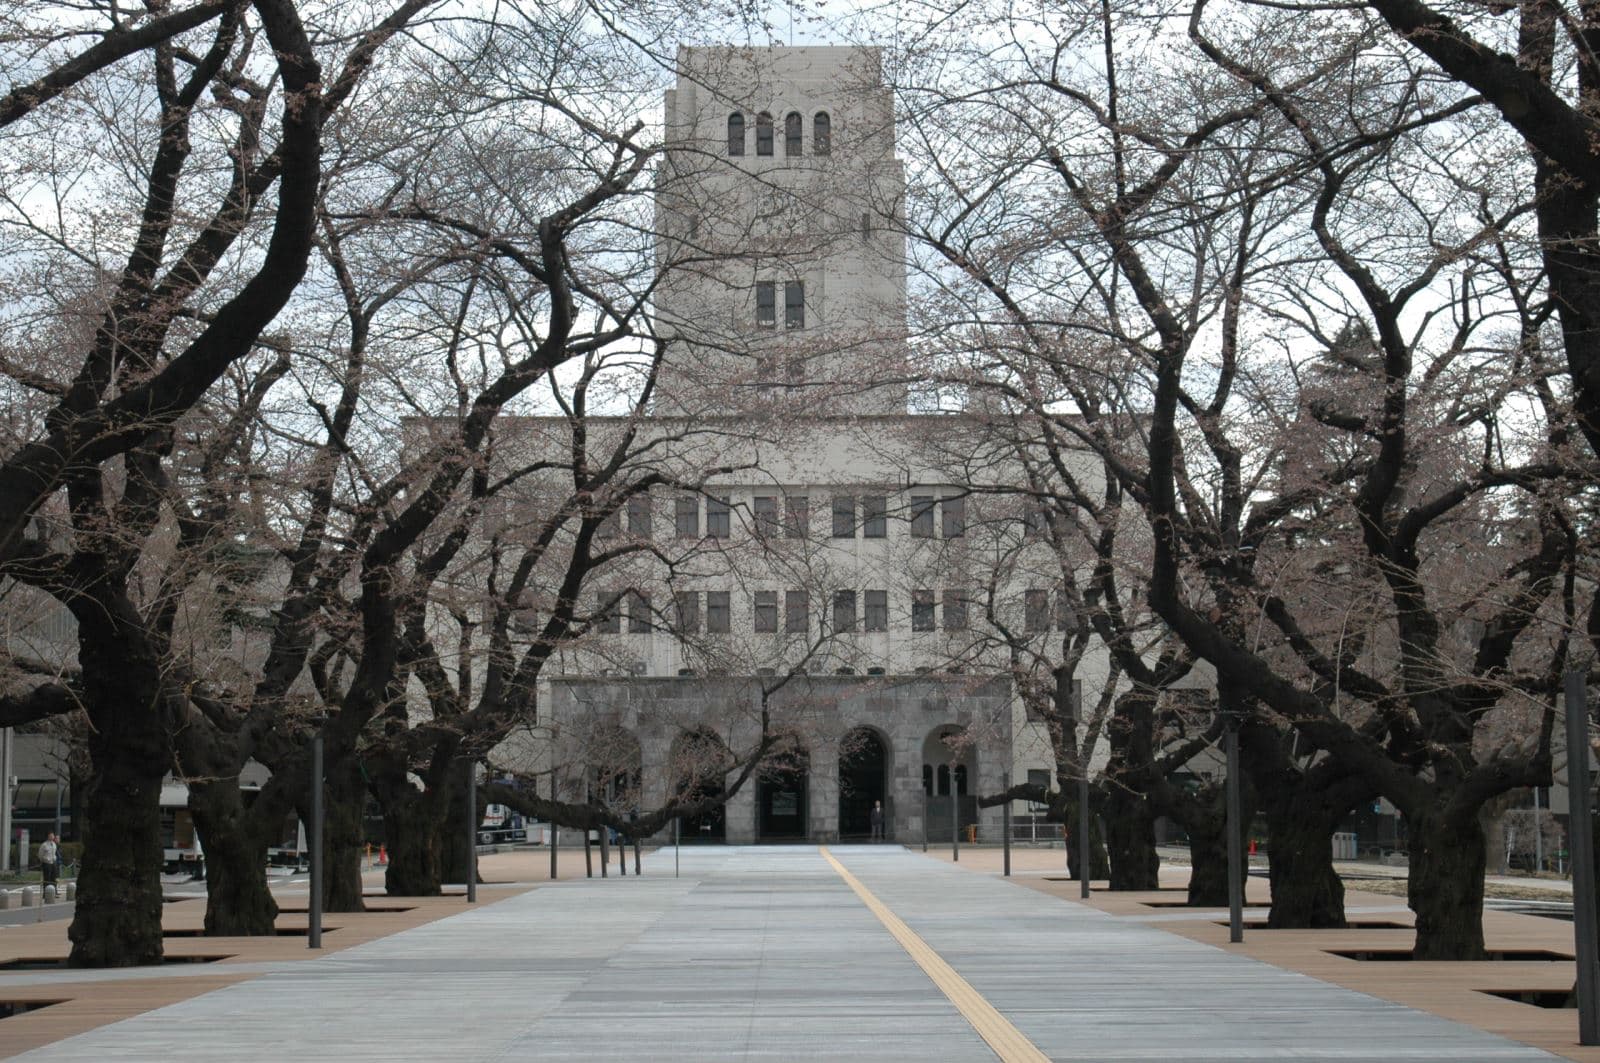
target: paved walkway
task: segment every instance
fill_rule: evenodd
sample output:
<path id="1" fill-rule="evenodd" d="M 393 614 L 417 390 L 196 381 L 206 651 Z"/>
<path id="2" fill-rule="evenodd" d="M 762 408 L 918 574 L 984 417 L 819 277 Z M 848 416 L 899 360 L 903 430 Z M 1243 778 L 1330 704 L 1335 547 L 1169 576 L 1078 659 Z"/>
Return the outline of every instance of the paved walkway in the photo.
<path id="1" fill-rule="evenodd" d="M 556 884 L 310 962 L 273 965 L 261 976 L 16 1057 L 24 1061 L 403 1060 L 817 1060 L 992 1061 L 996 1020 L 1016 1035 L 1006 1058 L 1093 1061 L 1403 1060 L 1448 1063 L 1554 1059 L 1537 1050 L 986 876 L 958 870 L 891 847 L 834 849 L 837 865 L 813 847 L 684 850 L 681 878 L 673 879 L 671 849 L 650 857 L 643 877 Z M 0 975 L 0 985 L 40 984 L 50 975 Z"/>

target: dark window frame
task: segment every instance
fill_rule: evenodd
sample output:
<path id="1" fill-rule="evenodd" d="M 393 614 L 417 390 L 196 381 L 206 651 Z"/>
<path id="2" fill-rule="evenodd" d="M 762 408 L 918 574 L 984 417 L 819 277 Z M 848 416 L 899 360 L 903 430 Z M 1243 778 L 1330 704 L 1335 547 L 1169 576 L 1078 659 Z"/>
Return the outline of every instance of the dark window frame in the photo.
<path id="1" fill-rule="evenodd" d="M 830 498 L 831 524 L 831 538 L 855 538 L 857 529 L 856 520 L 856 497 L 852 494 L 835 494 Z"/>
<path id="2" fill-rule="evenodd" d="M 861 537 L 880 539 L 887 537 L 887 525 L 888 497 L 881 495 L 863 495 L 861 499 Z"/>
<path id="3" fill-rule="evenodd" d="M 791 280 L 784 283 L 785 329 L 802 329 L 806 326 L 804 280 Z"/>
<path id="4" fill-rule="evenodd" d="M 700 509 L 698 496 L 686 494 L 677 496 L 674 501 L 674 536 L 679 539 L 700 539 Z"/>
<path id="5" fill-rule="evenodd" d="M 727 149 L 729 157 L 740 157 L 745 156 L 746 122 L 742 113 L 734 112 L 727 118 Z"/>
<path id="6" fill-rule="evenodd" d="M 946 496 L 940 500 L 940 536 L 947 539 L 965 537 L 967 525 L 966 508 L 966 496 Z"/>
<path id="7" fill-rule="evenodd" d="M 809 628 L 809 593 L 804 590 L 792 590 L 785 591 L 784 608 L 784 630 L 786 634 L 806 634 Z"/>
<path id="8" fill-rule="evenodd" d="M 870 632 L 888 631 L 889 607 L 887 590 L 865 590 L 863 594 L 863 611 L 862 630 Z"/>
<path id="9" fill-rule="evenodd" d="M 812 127 L 813 155 L 826 156 L 831 154 L 831 117 L 828 111 L 821 110 L 814 113 Z"/>
<path id="10" fill-rule="evenodd" d="M 930 589 L 913 590 L 911 616 L 911 627 L 914 632 L 930 632 L 937 630 L 936 617 L 936 593 Z"/>
<path id="11" fill-rule="evenodd" d="M 799 157 L 803 155 L 804 123 L 803 117 L 797 110 L 786 113 L 785 120 L 785 157 Z"/>
<path id="12" fill-rule="evenodd" d="M 766 591 L 756 591 L 753 596 L 753 629 L 757 634 L 778 633 L 778 595 L 777 591 Z"/>
<path id="13" fill-rule="evenodd" d="M 762 111 L 756 115 L 756 156 L 771 157 L 774 153 L 774 120 L 770 112 Z"/>
<path id="14" fill-rule="evenodd" d="M 832 600 L 832 619 L 835 633 L 854 633 L 857 629 L 857 596 L 855 590 L 836 590 Z"/>
<path id="15" fill-rule="evenodd" d="M 752 502 L 752 515 L 755 534 L 764 539 L 777 538 L 780 532 L 778 495 L 755 495 Z"/>
<path id="16" fill-rule="evenodd" d="M 681 634 L 698 634 L 701 627 L 700 592 L 692 590 L 674 592 L 674 628 Z"/>
<path id="17" fill-rule="evenodd" d="M 731 594 L 727 591 L 706 591 L 705 614 L 706 632 L 712 634 L 725 634 L 731 632 Z"/>
<path id="18" fill-rule="evenodd" d="M 727 539 L 731 537 L 731 500 L 729 496 L 710 495 L 706 497 L 705 537 L 711 539 Z"/>
<path id="19" fill-rule="evenodd" d="M 626 505 L 627 527 L 629 535 L 641 539 L 651 539 L 653 516 L 650 497 L 646 492 L 630 496 Z"/>
<path id="20" fill-rule="evenodd" d="M 934 538 L 935 532 L 934 510 L 937 498 L 931 494 L 911 495 L 909 519 L 911 537 L 917 538 Z"/>
<path id="21" fill-rule="evenodd" d="M 942 596 L 943 624 L 945 630 L 963 631 L 968 629 L 970 622 L 969 610 L 970 598 L 968 591 L 961 589 L 945 589 Z"/>
<path id="22" fill-rule="evenodd" d="M 769 280 L 757 280 L 755 287 L 756 306 L 755 321 L 759 328 L 776 328 L 776 282 Z"/>
<path id="23" fill-rule="evenodd" d="M 785 500 L 785 535 L 790 538 L 805 538 L 809 536 L 810 522 L 810 499 L 808 495 L 786 495 Z"/>

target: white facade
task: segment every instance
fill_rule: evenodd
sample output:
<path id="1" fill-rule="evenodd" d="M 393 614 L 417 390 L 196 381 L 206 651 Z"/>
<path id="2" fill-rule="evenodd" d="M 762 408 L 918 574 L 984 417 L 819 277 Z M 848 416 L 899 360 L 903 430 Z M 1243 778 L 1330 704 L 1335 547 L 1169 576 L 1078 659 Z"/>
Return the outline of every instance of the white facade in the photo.
<path id="1" fill-rule="evenodd" d="M 976 810 L 973 796 L 1054 768 L 1047 735 L 1027 718 L 1006 677 L 1007 654 L 984 619 L 990 605 L 1020 632 L 1029 626 L 1026 589 L 1053 591 L 1053 552 L 1026 542 L 1021 500 L 1005 491 L 1015 465 L 973 457 L 985 446 L 977 419 L 906 413 L 904 174 L 894 154 L 893 106 L 873 48 L 702 48 L 680 52 L 681 75 L 665 101 L 670 146 L 658 195 L 660 328 L 669 341 L 653 412 L 641 432 L 662 445 L 639 449 L 638 467 L 695 487 L 660 488 L 622 508 L 602 544 L 637 547 L 590 580 L 586 608 L 599 612 L 614 598 L 617 612 L 547 666 L 543 697 L 552 736 L 544 766 L 564 772 L 567 796 L 596 776 L 629 776 L 627 801 L 654 808 L 667 799 L 679 772 L 673 753 L 685 733 L 704 732 L 740 752 L 760 735 L 761 688 L 771 689 L 769 728 L 790 733 L 808 768 L 753 784 L 726 806 L 727 840 L 864 834 L 862 799 L 885 801 L 891 838 L 948 837 L 951 790 L 967 795 L 960 821 L 978 821 L 983 837 L 998 838 L 1000 809 Z M 533 451 L 566 445 L 565 421 L 533 418 L 508 434 Z M 624 432 L 622 421 L 589 425 L 592 437 Z M 1095 659 L 1079 670 L 1088 685 L 1106 665 Z M 1037 637 L 1060 639 L 1047 619 Z M 864 770 L 859 746 L 875 742 Z M 953 750 L 942 735 L 965 734 Z M 513 500 L 502 519 L 517 521 Z"/>

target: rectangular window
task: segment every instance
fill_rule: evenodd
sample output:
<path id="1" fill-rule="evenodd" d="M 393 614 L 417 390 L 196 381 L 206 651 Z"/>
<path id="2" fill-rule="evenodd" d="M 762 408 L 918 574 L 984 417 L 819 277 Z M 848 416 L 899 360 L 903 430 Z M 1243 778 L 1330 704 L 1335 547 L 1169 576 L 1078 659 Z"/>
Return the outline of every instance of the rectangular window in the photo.
<path id="1" fill-rule="evenodd" d="M 706 629 L 708 633 L 729 633 L 731 628 L 730 593 L 726 591 L 707 591 L 706 596 Z"/>
<path id="2" fill-rule="evenodd" d="M 637 494 L 630 497 L 627 503 L 627 524 L 629 534 L 639 539 L 649 539 L 652 534 L 651 522 L 652 512 L 648 494 Z"/>
<path id="3" fill-rule="evenodd" d="M 888 627 L 888 596 L 886 590 L 868 590 L 864 592 L 863 610 L 864 608 L 863 626 L 865 631 L 886 631 Z"/>
<path id="4" fill-rule="evenodd" d="M 930 495 L 912 495 L 911 500 L 910 532 L 913 537 L 930 538 L 934 537 L 934 497 Z"/>
<path id="5" fill-rule="evenodd" d="M 954 590 L 948 589 L 943 592 L 944 626 L 946 630 L 965 630 L 968 626 L 968 592 L 964 590 Z"/>
<path id="6" fill-rule="evenodd" d="M 1024 538 L 1045 538 L 1048 534 L 1050 523 L 1050 512 L 1042 506 L 1030 504 L 1024 513 Z"/>
<path id="7" fill-rule="evenodd" d="M 778 501 L 777 496 L 766 496 L 756 495 L 753 502 L 753 514 L 756 535 L 763 538 L 776 538 L 779 532 Z"/>
<path id="8" fill-rule="evenodd" d="M 754 631 L 758 633 L 773 633 L 777 632 L 777 591 L 757 591 L 754 595 Z"/>
<path id="9" fill-rule="evenodd" d="M 862 537 L 867 538 L 885 538 L 887 533 L 887 498 L 883 496 L 870 496 L 862 496 Z"/>
<path id="10" fill-rule="evenodd" d="M 674 627 L 681 634 L 698 634 L 700 627 L 699 591 L 677 591 L 674 596 Z"/>
<path id="11" fill-rule="evenodd" d="M 944 538 L 964 537 L 966 528 L 965 497 L 947 497 L 941 500 L 942 529 L 941 533 Z"/>
<path id="12" fill-rule="evenodd" d="M 851 495 L 834 495 L 831 502 L 832 508 L 832 536 L 836 538 L 854 538 L 856 529 L 855 516 L 855 497 Z"/>
<path id="13" fill-rule="evenodd" d="M 1050 786 L 1050 772 L 1046 769 L 1027 769 L 1027 782 L 1030 787 L 1038 787 L 1043 793 L 1048 793 Z"/>
<path id="14" fill-rule="evenodd" d="M 913 594 L 911 618 L 912 630 L 922 632 L 935 630 L 935 596 L 933 590 L 914 590 Z"/>
<path id="15" fill-rule="evenodd" d="M 805 327 L 805 305 L 803 281 L 787 281 L 785 285 L 785 325 L 787 329 L 799 329 Z"/>
<path id="16" fill-rule="evenodd" d="M 653 630 L 650 595 L 637 591 L 630 591 L 627 596 L 628 630 L 630 634 L 646 634 Z"/>
<path id="17" fill-rule="evenodd" d="M 1042 589 L 1027 589 L 1025 593 L 1025 604 L 1024 627 L 1027 633 L 1036 633 L 1048 630 L 1050 617 L 1049 592 Z"/>
<path id="18" fill-rule="evenodd" d="M 803 538 L 809 536 L 809 496 L 786 496 L 786 535 L 791 538 Z"/>
<path id="19" fill-rule="evenodd" d="M 776 321 L 776 285 L 774 281 L 757 281 L 756 286 L 756 324 L 761 327 L 775 327 Z"/>
<path id="20" fill-rule="evenodd" d="M 1057 590 L 1055 604 L 1055 626 L 1058 631 L 1068 631 L 1072 625 L 1072 604 L 1065 590 Z"/>
<path id="21" fill-rule="evenodd" d="M 854 590 L 836 591 L 833 598 L 833 626 L 836 633 L 854 632 L 856 628 L 856 595 Z"/>
<path id="22" fill-rule="evenodd" d="M 612 538 L 621 534 L 621 517 L 618 511 L 614 510 L 602 517 L 594 533 L 597 538 Z"/>
<path id="23" fill-rule="evenodd" d="M 706 537 L 726 540 L 730 535 L 730 503 L 728 498 L 712 496 L 706 499 Z"/>
<path id="24" fill-rule="evenodd" d="M 699 539 L 699 498 L 693 495 L 680 495 L 675 500 L 675 529 L 676 537 L 682 539 Z"/>
<path id="25" fill-rule="evenodd" d="M 620 595 L 615 592 L 603 591 L 597 595 L 595 617 L 593 629 L 601 633 L 619 633 L 621 629 Z"/>
<path id="26" fill-rule="evenodd" d="M 788 590 L 785 594 L 785 632 L 791 634 L 806 634 L 809 626 L 809 594 L 803 590 Z"/>

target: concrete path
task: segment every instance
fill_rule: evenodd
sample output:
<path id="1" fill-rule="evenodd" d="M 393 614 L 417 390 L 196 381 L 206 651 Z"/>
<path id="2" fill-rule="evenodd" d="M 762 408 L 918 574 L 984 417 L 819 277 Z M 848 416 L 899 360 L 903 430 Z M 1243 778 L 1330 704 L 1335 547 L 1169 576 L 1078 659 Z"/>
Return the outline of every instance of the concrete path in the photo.
<path id="1" fill-rule="evenodd" d="M 254 979 L 15 1057 L 25 1061 L 402 1060 L 817 1060 L 992 1061 L 997 1055 L 952 999 L 987 1008 L 1029 1048 L 1007 1058 L 1088 1061 L 1402 1060 L 1447 1063 L 1554 1059 L 1543 1052 L 982 875 L 970 873 L 891 847 L 833 849 L 843 873 L 814 847 L 685 849 L 682 878 L 672 879 L 673 853 L 665 849 L 647 860 L 644 876 L 553 885 L 306 963 L 281 965 Z M 28 976 L 0 976 L 0 990 Z"/>

